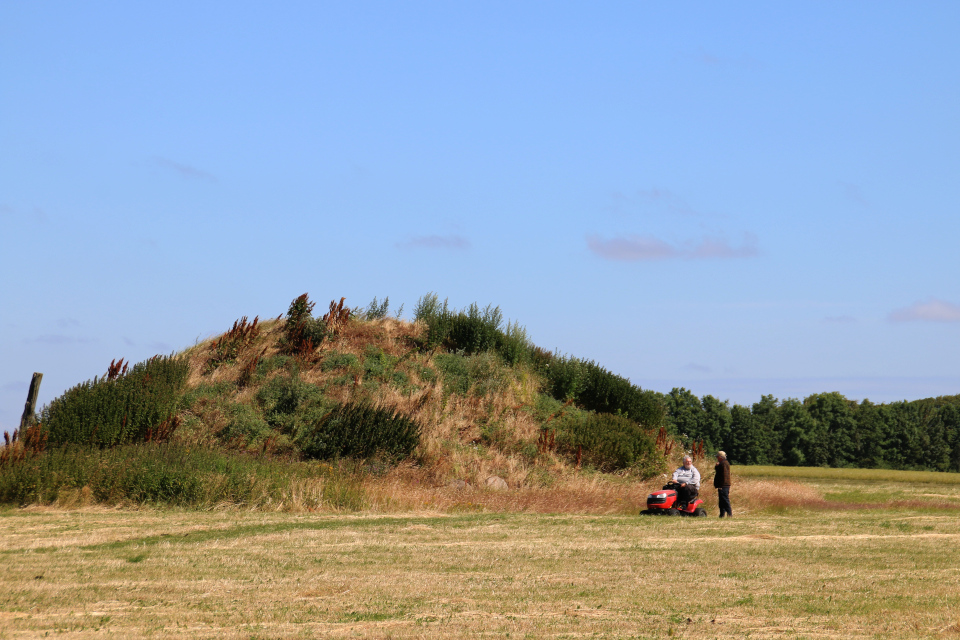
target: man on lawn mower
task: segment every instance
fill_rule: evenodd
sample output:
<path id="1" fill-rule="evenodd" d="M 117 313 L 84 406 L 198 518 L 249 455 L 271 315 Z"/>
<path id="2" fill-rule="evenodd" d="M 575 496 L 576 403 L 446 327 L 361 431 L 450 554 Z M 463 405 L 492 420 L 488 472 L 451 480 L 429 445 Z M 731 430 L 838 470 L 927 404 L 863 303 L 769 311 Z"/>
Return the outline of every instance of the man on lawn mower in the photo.
<path id="1" fill-rule="evenodd" d="M 693 465 L 693 459 L 689 456 L 684 456 L 682 466 L 676 469 L 672 476 L 672 480 L 680 486 L 677 492 L 677 502 L 683 504 L 688 504 L 698 496 L 701 478 L 699 471 Z"/>

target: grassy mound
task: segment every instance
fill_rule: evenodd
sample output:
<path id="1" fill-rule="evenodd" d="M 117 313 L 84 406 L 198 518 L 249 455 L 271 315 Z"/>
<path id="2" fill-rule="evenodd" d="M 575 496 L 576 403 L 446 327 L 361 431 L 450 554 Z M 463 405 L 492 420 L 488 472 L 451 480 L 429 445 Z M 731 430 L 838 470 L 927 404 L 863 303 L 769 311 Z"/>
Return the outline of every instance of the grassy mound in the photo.
<path id="1" fill-rule="evenodd" d="M 419 301 L 413 323 L 388 316 L 388 299 L 357 310 L 332 301 L 326 314 L 314 316 L 314 305 L 305 294 L 292 302 L 285 317 L 265 322 L 240 318 L 227 332 L 168 358 L 155 358 L 128 371 L 113 365 L 108 375 L 76 386 L 41 411 L 42 437 L 33 434 L 29 448 L 14 439 L 0 460 L 0 501 L 23 504 L 63 502 L 156 503 L 201 507 L 222 504 L 291 508 L 357 508 L 370 503 L 361 487 L 370 478 L 379 478 L 380 505 L 401 503 L 414 508 L 438 503 L 436 492 L 447 486 L 480 488 L 493 476 L 505 480 L 510 489 L 556 491 L 568 508 L 587 477 L 614 484 L 655 476 L 666 468 L 665 447 L 656 440 L 664 418 L 662 401 L 594 363 L 547 352 L 531 344 L 521 326 L 503 322 L 498 308 L 454 310 L 430 293 Z M 306 500 L 296 483 L 314 486 Z"/>

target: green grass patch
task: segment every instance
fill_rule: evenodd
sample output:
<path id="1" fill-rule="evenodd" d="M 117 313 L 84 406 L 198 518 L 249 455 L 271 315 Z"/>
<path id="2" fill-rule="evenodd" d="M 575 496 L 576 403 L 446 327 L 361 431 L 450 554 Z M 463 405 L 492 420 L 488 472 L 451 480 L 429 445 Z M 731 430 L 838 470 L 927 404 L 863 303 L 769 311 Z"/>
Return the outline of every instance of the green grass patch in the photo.
<path id="1" fill-rule="evenodd" d="M 760 478 L 786 478 L 811 479 L 897 482 L 910 483 L 948 484 L 960 484 L 960 473 L 877 469 L 831 468 L 823 467 L 799 467 L 756 465 L 737 465 L 733 467 L 735 474 L 743 477 Z"/>

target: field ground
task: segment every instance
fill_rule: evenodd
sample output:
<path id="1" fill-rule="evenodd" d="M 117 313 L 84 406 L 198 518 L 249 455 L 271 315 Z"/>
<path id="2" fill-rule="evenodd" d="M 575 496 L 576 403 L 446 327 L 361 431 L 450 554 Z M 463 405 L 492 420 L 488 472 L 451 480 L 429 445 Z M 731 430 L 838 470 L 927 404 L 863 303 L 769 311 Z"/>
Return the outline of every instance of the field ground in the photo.
<path id="1" fill-rule="evenodd" d="M 309 638 L 313 637 L 436 638 L 440 637 L 795 638 L 960 638 L 960 484 L 944 473 L 926 481 L 889 473 L 874 477 L 825 473 L 779 479 L 774 471 L 743 470 L 733 493 L 735 520 L 646 518 L 628 515 L 436 512 L 342 515 L 273 512 L 15 508 L 0 509 L 0 638 L 51 637 Z"/>

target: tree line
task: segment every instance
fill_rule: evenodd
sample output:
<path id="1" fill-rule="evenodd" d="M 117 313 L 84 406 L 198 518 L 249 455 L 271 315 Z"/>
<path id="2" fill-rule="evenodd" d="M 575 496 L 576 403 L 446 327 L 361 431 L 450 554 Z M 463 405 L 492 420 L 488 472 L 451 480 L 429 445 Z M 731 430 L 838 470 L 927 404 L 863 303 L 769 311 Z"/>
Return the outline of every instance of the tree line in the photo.
<path id="1" fill-rule="evenodd" d="M 767 394 L 751 407 L 733 405 L 709 395 L 698 398 L 685 388 L 675 388 L 661 398 L 666 406 L 666 421 L 675 434 L 687 442 L 703 441 L 708 451 L 724 450 L 732 462 L 746 464 L 879 468 L 960 472 L 960 395 L 880 404 L 850 400 L 836 392 L 812 394 L 803 400 L 791 399 L 779 400 Z"/>

